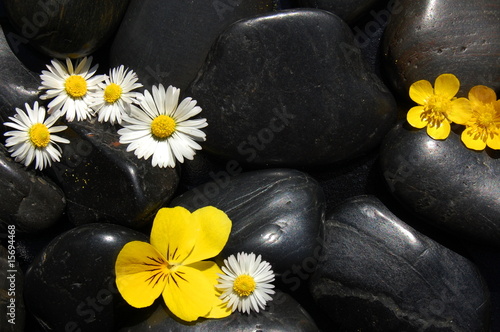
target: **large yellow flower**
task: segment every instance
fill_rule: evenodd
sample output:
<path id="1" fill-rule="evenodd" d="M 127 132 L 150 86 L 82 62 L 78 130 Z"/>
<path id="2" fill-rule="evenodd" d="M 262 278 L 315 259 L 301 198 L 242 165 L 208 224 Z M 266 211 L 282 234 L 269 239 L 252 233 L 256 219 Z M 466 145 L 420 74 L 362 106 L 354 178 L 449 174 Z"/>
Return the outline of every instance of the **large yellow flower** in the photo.
<path id="1" fill-rule="evenodd" d="M 473 112 L 471 119 L 465 124 L 466 128 L 462 133 L 461 138 L 463 142 L 468 148 L 476 150 L 482 150 L 487 146 L 494 149 L 500 149 L 500 100 L 498 100 L 495 92 L 491 88 L 481 85 L 472 88 L 469 92 L 469 98 Z"/>
<path id="2" fill-rule="evenodd" d="M 131 305 L 138 308 L 150 306 L 162 293 L 165 302 L 172 313 L 184 321 L 194 321 L 200 317 L 211 318 L 220 318 L 228 316 L 231 312 L 219 298 L 221 292 L 214 286 L 218 284 L 217 277 L 223 271 L 213 262 L 203 260 L 216 256 L 222 250 L 226 243 L 230 233 L 232 223 L 224 212 L 210 206 L 199 209 L 192 213 L 181 207 L 160 209 L 155 218 L 152 229 L 150 239 L 151 244 L 139 241 L 133 241 L 126 244 L 119 253 L 115 266 L 117 287 L 124 299 Z"/>
<path id="3" fill-rule="evenodd" d="M 420 105 L 410 109 L 407 115 L 407 120 L 413 127 L 420 128 L 427 127 L 427 132 L 429 136 L 435 139 L 444 139 L 448 137 L 451 129 L 450 123 L 465 124 L 470 118 L 472 113 L 470 103 L 466 98 L 454 98 L 460 87 L 460 81 L 452 74 L 442 74 L 435 80 L 434 89 L 429 81 L 425 80 L 421 80 L 414 83 L 410 86 L 409 93 L 411 99 Z"/>

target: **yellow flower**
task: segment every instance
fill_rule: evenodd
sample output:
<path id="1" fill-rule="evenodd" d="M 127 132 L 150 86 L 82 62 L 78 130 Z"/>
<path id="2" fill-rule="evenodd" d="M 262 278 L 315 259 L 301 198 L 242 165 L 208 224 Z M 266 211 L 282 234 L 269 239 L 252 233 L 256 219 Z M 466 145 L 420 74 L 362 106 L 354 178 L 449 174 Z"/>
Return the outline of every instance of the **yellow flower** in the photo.
<path id="1" fill-rule="evenodd" d="M 411 99 L 420 105 L 410 109 L 407 115 L 407 120 L 412 126 L 420 129 L 426 127 L 428 135 L 434 139 L 443 139 L 447 138 L 450 132 L 450 123 L 465 124 L 469 119 L 472 113 L 470 103 L 466 98 L 454 98 L 460 87 L 460 81 L 452 74 L 442 74 L 435 80 L 434 89 L 429 81 L 425 80 L 421 80 L 414 83 L 410 86 L 409 93 Z"/>
<path id="2" fill-rule="evenodd" d="M 471 119 L 465 124 L 466 128 L 462 133 L 461 138 L 463 142 L 468 148 L 476 150 L 482 150 L 487 146 L 493 149 L 500 149 L 500 100 L 498 100 L 495 92 L 491 88 L 481 85 L 472 88 L 469 92 L 469 98 L 472 108 L 473 113 Z"/>
<path id="3" fill-rule="evenodd" d="M 220 318 L 228 316 L 231 312 L 219 298 L 221 292 L 215 287 L 218 283 L 217 279 L 222 270 L 213 262 L 204 260 L 218 255 L 225 245 L 229 236 L 232 223 L 224 212 L 214 207 L 209 206 L 197 210 L 192 213 L 181 207 L 160 209 L 155 218 L 152 228 L 150 239 L 151 244 L 139 241 L 133 241 L 126 244 L 118 255 L 115 267 L 117 287 L 124 299 L 132 306 L 139 308 L 146 307 L 152 304 L 161 294 L 167 306 L 174 315 L 185 321 L 194 321 L 200 317 L 211 318 Z"/>

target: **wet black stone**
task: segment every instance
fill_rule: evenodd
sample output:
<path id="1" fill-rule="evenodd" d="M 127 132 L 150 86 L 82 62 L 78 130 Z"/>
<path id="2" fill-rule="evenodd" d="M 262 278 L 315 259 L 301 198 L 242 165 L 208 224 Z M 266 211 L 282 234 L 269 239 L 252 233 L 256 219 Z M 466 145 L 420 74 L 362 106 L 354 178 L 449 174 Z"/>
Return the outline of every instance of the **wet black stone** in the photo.
<path id="1" fill-rule="evenodd" d="M 5 147 L 0 144 L 0 198 L 0 232 L 6 231 L 7 225 L 12 225 L 16 227 L 17 232 L 33 233 L 50 227 L 56 223 L 63 214 L 66 203 L 62 190 L 58 187 L 49 179 L 38 174 L 32 169 L 28 169 L 11 159 Z"/>
<path id="2" fill-rule="evenodd" d="M 375 6 L 379 0 L 334 0 L 298 0 L 298 4 L 303 7 L 308 7 L 321 9 L 329 11 L 338 16 L 347 22 L 352 22 L 359 18 Z"/>
<path id="3" fill-rule="evenodd" d="M 273 11 L 276 2 L 272 0 L 257 0 L 253 1 L 235 0 L 220 0 L 210 1 L 180 0 L 158 1 L 132 0 L 126 14 L 113 42 L 110 54 L 110 61 L 113 66 L 124 65 L 134 69 L 137 73 L 140 80 L 146 88 L 159 83 L 166 85 L 173 85 L 184 90 L 196 76 L 198 71 L 202 66 L 211 46 L 221 32 L 230 24 L 240 19 L 263 13 Z"/>
<path id="4" fill-rule="evenodd" d="M 171 318 L 166 308 L 159 306 L 156 310 L 149 318 L 138 324 L 118 330 L 121 332 L 166 331 L 174 332 L 195 331 L 200 332 L 223 331 L 251 331 L 314 332 L 319 331 L 314 322 L 306 311 L 291 297 L 283 292 L 277 291 L 273 297 L 273 301 L 268 302 L 266 310 L 258 313 L 253 312 L 249 315 L 236 312 L 227 317 L 220 319 L 214 319 L 200 320 L 191 325 L 185 325 Z"/>
<path id="5" fill-rule="evenodd" d="M 118 253 L 126 243 L 134 240 L 149 242 L 147 236 L 118 225 L 106 224 L 87 224 L 65 232 L 53 239 L 39 255 L 28 269 L 25 276 L 24 293 L 26 307 L 46 330 L 65 331 L 111 331 L 134 318 L 142 315 L 145 311 L 154 310 L 153 307 L 144 310 L 133 308 L 126 303 L 119 294 L 115 284 L 114 266 Z"/>
<path id="6" fill-rule="evenodd" d="M 3 332 L 24 332 L 26 314 L 23 296 L 23 274 L 15 257 L 16 239 L 16 232 L 15 231 L 5 232 L 6 236 L 14 236 L 6 239 L 7 247 L 0 246 L 0 318 L 0 330 Z"/>
<path id="7" fill-rule="evenodd" d="M 32 106 L 34 102 L 38 100 L 38 87 L 40 84 L 39 76 L 31 71 L 19 60 L 8 42 L 8 37 L 12 38 L 12 32 L 7 31 L 7 36 L 3 28 L 5 24 L 3 22 L 0 31 L 0 77 L 3 77 L 0 81 L 0 132 L 2 133 L 8 129 L 2 123 L 8 121 L 8 117 L 15 115 L 15 108 L 24 108 L 24 104 L 27 103 Z M 4 142 L 3 135 L 1 141 Z"/>
<path id="8" fill-rule="evenodd" d="M 444 73 L 453 73 L 458 77 L 461 83 L 460 95 L 465 97 L 470 88 L 480 84 L 488 86 L 495 90 L 500 89 L 500 26 L 500 8 L 497 0 L 489 0 L 471 1 L 467 0 L 445 1 L 421 0 L 423 1 L 401 0 L 397 6 L 401 9 L 399 13 L 392 16 L 384 35 L 384 41 L 383 52 L 385 56 L 386 74 L 393 88 L 399 92 L 403 97 L 408 98 L 408 90 L 411 84 L 419 80 L 424 79 L 434 82 L 435 78 Z"/>
<path id="9" fill-rule="evenodd" d="M 17 1 L 13 0 L 5 0 L 4 3 L 10 20 L 17 29 L 16 40 L 28 42 L 42 52 L 52 57 L 63 58 L 67 57 L 76 58 L 90 55 L 106 42 L 112 35 L 120 23 L 128 5 L 129 0 L 115 1 L 108 1 L 90 0 L 86 1 L 48 0 L 44 1 L 36 0 Z"/>
<path id="10" fill-rule="evenodd" d="M 481 331 L 488 331 L 490 310 L 489 293 L 481 276 L 475 266 L 468 260 L 411 228 L 395 216 L 374 196 L 360 196 L 348 200 L 333 211 L 327 218 L 322 256 L 310 284 L 312 294 L 318 304 L 340 327 L 339 331 Z"/>
<path id="11" fill-rule="evenodd" d="M 318 243 L 318 239 L 324 216 L 325 205 L 323 192 L 315 180 L 306 174 L 295 170 L 279 169 L 272 169 L 242 173 L 231 178 L 229 173 L 221 172 L 213 175 L 215 180 L 193 189 L 176 198 L 171 202 L 171 206 L 183 206 L 190 210 L 195 210 L 203 206 L 212 205 L 226 212 L 233 223 L 231 234 L 227 243 L 221 254 L 223 258 L 242 251 L 258 253 L 273 266 L 273 271 L 278 275 L 283 274 L 291 279 L 293 274 L 299 273 L 307 278 L 307 273 L 313 272 L 314 264 L 308 265 L 305 271 L 301 270 L 302 262 L 309 257 L 314 257 Z"/>
<path id="12" fill-rule="evenodd" d="M 349 159 L 366 152 L 378 145 L 395 120 L 396 112 L 394 98 L 375 74 L 368 71 L 360 52 L 353 42 L 353 35 L 348 26 L 338 17 L 322 10 L 285 10 L 280 12 L 239 21 L 223 32 L 211 52 L 206 65 L 190 88 L 189 94 L 195 97 L 204 109 L 203 114 L 209 124 L 206 130 L 207 140 L 203 145 L 206 151 L 221 157 L 251 164 L 296 167 L 331 164 Z"/>
<path id="13" fill-rule="evenodd" d="M 450 232 L 461 235 L 462 239 L 477 241 L 487 245 L 500 246 L 500 153 L 489 150 L 479 152 L 467 149 L 460 139 L 459 135 L 454 132 L 445 140 L 434 140 L 427 135 L 425 130 L 408 129 L 406 124 L 398 124 L 387 136 L 381 148 L 380 162 L 384 176 L 393 195 L 406 206 L 432 224 Z"/>
<path id="14" fill-rule="evenodd" d="M 177 187 L 179 180 L 178 169 L 153 167 L 150 159 L 146 160 L 137 158 L 132 152 L 126 152 L 126 145 L 119 144 L 119 136 L 116 127 L 97 122 L 95 118 L 90 121 L 84 121 L 68 123 L 69 128 L 65 131 L 65 135 L 71 142 L 62 146 L 63 154 L 60 162 L 55 163 L 46 171 L 63 190 L 67 201 L 67 214 L 70 221 L 76 225 L 95 222 L 110 222 L 137 229 L 149 224 L 160 207 L 171 199 Z"/>

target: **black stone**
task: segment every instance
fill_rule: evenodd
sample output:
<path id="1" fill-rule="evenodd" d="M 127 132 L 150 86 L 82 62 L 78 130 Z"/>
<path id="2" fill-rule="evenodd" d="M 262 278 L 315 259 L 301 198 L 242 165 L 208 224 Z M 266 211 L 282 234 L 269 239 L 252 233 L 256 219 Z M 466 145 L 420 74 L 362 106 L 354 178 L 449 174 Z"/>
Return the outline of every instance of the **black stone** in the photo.
<path id="1" fill-rule="evenodd" d="M 383 52 L 385 56 L 386 74 L 393 88 L 399 92 L 403 97 L 408 98 L 408 90 L 411 84 L 419 80 L 425 79 L 432 82 L 442 73 L 452 73 L 456 75 L 461 83 L 460 95 L 465 97 L 470 88 L 480 84 L 488 86 L 495 90 L 500 90 L 500 23 L 500 8 L 497 0 L 488 0 L 472 1 L 468 0 L 446 1 L 422 0 L 423 1 L 400 0 L 398 6 L 401 10 L 392 16 L 384 35 L 384 41 Z"/>
<path id="2" fill-rule="evenodd" d="M 274 272 L 278 275 L 283 274 L 291 278 L 292 274 L 299 273 L 306 278 L 313 268 L 308 265 L 305 272 L 301 269 L 302 263 L 305 259 L 314 256 L 316 247 L 324 216 L 325 205 L 323 192 L 315 180 L 306 174 L 295 170 L 279 169 L 272 169 L 244 173 L 230 178 L 229 173 L 221 172 L 214 175 L 215 180 L 193 189 L 176 198 L 171 202 L 171 206 L 182 206 L 190 210 L 195 210 L 204 206 L 211 205 L 225 211 L 233 223 L 231 234 L 227 243 L 221 254 L 224 258 L 232 254 L 242 252 L 261 254 L 264 259 L 271 263 Z"/>
<path id="3" fill-rule="evenodd" d="M 228 25 L 240 19 L 271 11 L 275 8 L 275 0 L 256 0 L 252 1 L 236 0 L 216 0 L 212 1 L 180 0 L 159 1 L 143 0 L 132 0 L 126 14 L 113 42 L 110 54 L 111 66 L 124 65 L 134 69 L 137 73 L 142 84 L 147 88 L 159 83 L 166 85 L 174 85 L 183 91 L 196 76 L 198 71 L 202 67 L 210 48 L 217 37 Z"/>
<path id="4" fill-rule="evenodd" d="M 481 276 L 476 268 L 470 261 L 414 230 L 395 216 L 374 196 L 360 196 L 348 200 L 333 211 L 327 218 L 322 256 L 310 284 L 312 294 L 317 302 L 340 327 L 339 331 L 488 331 L 490 310 L 489 293 Z"/>
<path id="5" fill-rule="evenodd" d="M 435 140 L 429 137 L 425 130 L 408 129 L 406 124 L 399 124 L 387 136 L 381 148 L 380 161 L 384 176 L 393 195 L 407 207 L 427 221 L 440 228 L 459 235 L 469 241 L 473 240 L 487 245 L 500 246 L 500 153 L 488 150 L 480 152 L 467 149 L 460 139 L 459 135 L 452 131 L 447 140 Z"/>
<path id="6" fill-rule="evenodd" d="M 133 317 L 141 316 L 145 312 L 155 308 L 139 309 L 133 308 L 124 301 L 116 288 L 114 267 L 117 255 L 125 244 L 134 240 L 149 242 L 147 236 L 118 225 L 106 224 L 87 224 L 65 232 L 53 239 L 39 255 L 28 269 L 25 276 L 24 293 L 26 307 L 46 330 L 65 331 L 111 331 L 128 322 Z"/>
<path id="7" fill-rule="evenodd" d="M 6 231 L 7 224 L 15 226 L 17 232 L 33 233 L 50 227 L 56 223 L 63 214 L 66 202 L 62 190 L 55 185 L 49 178 L 42 177 L 33 170 L 28 170 L 21 164 L 16 162 L 10 158 L 8 153 L 4 146 L 0 143 L 0 198 L 0 232 Z"/>
<path id="8" fill-rule="evenodd" d="M 230 316 L 220 319 L 213 319 L 199 320 L 195 324 L 185 325 L 170 317 L 167 309 L 159 305 L 155 312 L 147 319 L 135 325 L 121 329 L 119 332 L 167 331 L 174 332 L 194 331 L 201 332 L 224 331 L 251 331 L 314 332 L 319 331 L 314 322 L 306 311 L 290 296 L 278 290 L 273 296 L 273 301 L 268 302 L 267 309 L 258 313 L 244 314 L 237 312 L 232 313 Z"/>
<path id="9" fill-rule="evenodd" d="M 352 33 L 347 25 L 337 16 L 321 10 L 285 10 L 280 12 L 239 21 L 223 32 L 211 52 L 206 65 L 191 87 L 189 92 L 204 109 L 203 114 L 209 124 L 206 130 L 207 140 L 203 145 L 206 151 L 224 158 L 252 164 L 297 167 L 331 164 L 349 159 L 362 154 L 377 146 L 396 119 L 395 103 L 393 97 L 375 74 L 368 71 L 358 48 L 354 45 Z"/>
<path id="10" fill-rule="evenodd" d="M 359 18 L 375 6 L 379 0 L 320 0 L 298 0 L 299 5 L 303 7 L 308 7 L 321 9 L 329 11 L 338 16 L 348 23 L 352 22 Z"/>
<path id="11" fill-rule="evenodd" d="M 16 40 L 28 42 L 42 52 L 52 57 L 61 58 L 69 57 L 76 58 L 90 55 L 106 42 L 112 35 L 120 23 L 130 0 L 112 1 L 89 0 L 85 1 L 51 0 L 27 0 L 23 1 L 11 0 L 3 0 L 10 20 L 17 29 Z"/>
<path id="12" fill-rule="evenodd" d="M 3 332 L 24 332 L 26 314 L 23 296 L 23 274 L 15 258 L 16 244 L 16 232 L 11 230 L 10 232 L 5 232 L 6 235 L 11 237 L 7 239 L 7 248 L 0 246 L 0 318 L 0 330 Z"/>
<path id="13" fill-rule="evenodd" d="M 8 121 L 8 117 L 15 114 L 15 108 L 24 108 L 24 104 L 27 103 L 32 106 L 34 102 L 38 100 L 38 88 L 40 84 L 40 77 L 31 71 L 23 65 L 9 45 L 8 38 L 12 38 L 12 32 L 7 31 L 7 36 L 3 30 L 4 23 L 0 31 L 0 77 L 3 77 L 0 81 L 0 132 L 2 133 L 8 129 L 2 125 L 4 122 Z M 2 134 L 2 142 L 4 142 Z"/>
<path id="14" fill-rule="evenodd" d="M 168 202 L 176 190 L 179 180 L 178 169 L 153 167 L 150 159 L 146 160 L 137 158 L 132 152 L 126 152 L 126 145 L 120 144 L 117 128 L 106 123 L 98 123 L 94 117 L 91 121 L 84 121 L 67 123 L 69 127 L 64 135 L 70 140 L 70 144 L 64 144 L 61 161 L 56 163 L 46 171 L 63 190 L 67 200 L 67 214 L 70 221 L 76 225 L 95 222 L 109 222 L 119 224 L 133 228 L 140 228 L 152 222 L 154 216 L 159 208 Z"/>

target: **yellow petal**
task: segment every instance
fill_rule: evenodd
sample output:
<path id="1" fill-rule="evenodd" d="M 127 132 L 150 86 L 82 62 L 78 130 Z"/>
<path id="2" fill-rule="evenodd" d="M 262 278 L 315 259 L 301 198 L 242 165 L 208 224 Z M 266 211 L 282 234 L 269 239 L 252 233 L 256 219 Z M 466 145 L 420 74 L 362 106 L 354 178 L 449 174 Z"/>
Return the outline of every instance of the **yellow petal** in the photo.
<path id="1" fill-rule="evenodd" d="M 457 93 L 460 87 L 460 83 L 458 79 L 455 75 L 451 74 L 442 74 L 436 78 L 434 86 L 434 91 L 436 95 L 439 95 L 449 100 L 453 98 Z"/>
<path id="2" fill-rule="evenodd" d="M 434 92 L 432 86 L 429 81 L 425 80 L 421 80 L 414 83 L 410 86 L 409 93 L 411 99 L 417 103 L 421 105 L 424 105 L 428 98 L 434 94 Z"/>
<path id="3" fill-rule="evenodd" d="M 228 216 L 223 211 L 211 206 L 206 206 L 208 207 L 200 208 L 192 213 L 192 220 L 197 222 L 195 223 L 200 225 L 200 230 L 194 247 L 188 258 L 183 261 L 184 265 L 203 260 L 213 257 L 219 254 L 226 244 L 232 227 L 232 223 Z"/>
<path id="4" fill-rule="evenodd" d="M 427 126 L 427 132 L 430 137 L 437 140 L 444 139 L 445 139 L 449 136 L 451 129 L 450 123 L 449 122 L 445 120 L 446 121 L 442 121 L 438 127 L 434 126 Z"/>
<path id="5" fill-rule="evenodd" d="M 497 133 L 488 137 L 487 142 L 486 141 L 487 146 L 491 148 L 496 150 L 500 150 L 500 128 Z"/>
<path id="6" fill-rule="evenodd" d="M 200 317 L 204 317 L 211 312 L 217 298 L 217 291 L 211 280 L 201 271 L 191 266 L 177 266 L 174 271 L 169 277 L 162 295 L 170 311 L 179 318 L 185 321 L 192 321 L 196 320 Z"/>
<path id="7" fill-rule="evenodd" d="M 152 304 L 162 293 L 166 283 L 165 274 L 164 257 L 151 245 L 145 242 L 137 241 L 133 241 L 126 244 L 119 253 L 115 265 L 116 281 L 117 287 L 121 295 L 131 306 L 139 308 L 146 307 Z"/>
<path id="8" fill-rule="evenodd" d="M 459 98 L 454 100 L 450 104 L 450 109 L 446 112 L 446 116 L 447 116 L 449 120 L 458 124 L 466 124 L 470 119 L 473 113 L 470 101 L 465 98 Z"/>
<path id="9" fill-rule="evenodd" d="M 226 317 L 232 313 L 231 308 L 227 308 L 226 302 L 223 302 L 219 297 L 223 291 L 215 287 L 218 283 L 219 274 L 223 274 L 223 272 L 217 264 L 213 262 L 208 261 L 204 261 L 191 264 L 189 266 L 197 269 L 201 271 L 214 286 L 216 292 L 215 295 L 215 300 L 211 310 L 208 314 L 203 317 L 208 318 L 221 318 Z"/>
<path id="10" fill-rule="evenodd" d="M 424 111 L 424 107 L 422 106 L 415 106 L 410 109 L 407 114 L 407 120 L 411 126 L 415 127 L 420 129 L 425 127 L 427 124 L 427 122 L 422 120 L 422 114 Z"/>
<path id="11" fill-rule="evenodd" d="M 469 98 L 471 102 L 476 103 L 487 104 L 495 102 L 497 100 L 495 91 L 488 87 L 483 85 L 479 85 L 471 88 L 469 92 Z"/>
<path id="12" fill-rule="evenodd" d="M 486 146 L 486 144 L 481 138 L 473 128 L 467 128 L 462 132 L 461 137 L 462 142 L 466 145 L 467 148 L 475 150 L 484 150 Z"/>
<path id="13" fill-rule="evenodd" d="M 192 214 L 186 209 L 182 207 L 175 207 L 173 208 L 163 208 L 158 211 L 153 223 L 150 240 L 152 245 L 161 253 L 162 253 L 170 264 L 182 263 L 183 260 L 189 256 L 196 242 L 200 228 L 199 221 L 192 217 Z"/>

